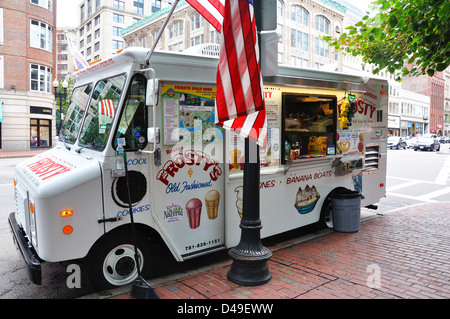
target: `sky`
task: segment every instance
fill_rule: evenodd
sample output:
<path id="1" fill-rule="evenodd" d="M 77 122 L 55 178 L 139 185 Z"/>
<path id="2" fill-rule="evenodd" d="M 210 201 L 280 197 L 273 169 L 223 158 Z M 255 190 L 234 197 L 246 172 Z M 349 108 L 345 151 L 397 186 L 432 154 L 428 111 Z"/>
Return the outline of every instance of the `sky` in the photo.
<path id="1" fill-rule="evenodd" d="M 76 27 L 79 25 L 78 16 L 78 8 L 79 4 L 83 2 L 83 0 L 58 0 L 57 7 L 57 27 Z M 368 4 L 373 0 L 345 0 L 352 4 L 361 9 L 361 11 L 365 13 L 368 8 Z M 146 0 L 143 2 L 150 2 L 150 0 Z"/>

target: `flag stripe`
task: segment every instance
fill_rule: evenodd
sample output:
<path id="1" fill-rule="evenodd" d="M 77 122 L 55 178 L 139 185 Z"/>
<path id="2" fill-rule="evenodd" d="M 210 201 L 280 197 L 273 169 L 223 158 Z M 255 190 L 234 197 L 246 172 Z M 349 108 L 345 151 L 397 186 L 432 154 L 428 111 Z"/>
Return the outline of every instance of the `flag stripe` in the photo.
<path id="1" fill-rule="evenodd" d="M 219 33 L 221 30 L 225 8 L 224 3 L 225 0 L 185 0 L 193 7 L 215 28 Z"/>
<path id="2" fill-rule="evenodd" d="M 67 33 L 65 33 L 66 38 L 67 38 L 72 56 L 73 61 L 76 67 L 76 68 L 81 69 L 89 67 L 89 65 L 81 54 L 78 50 L 73 44 L 70 37 L 69 37 Z"/>
<path id="3" fill-rule="evenodd" d="M 109 100 L 101 100 L 100 103 L 101 114 L 105 115 L 111 118 L 113 118 L 115 113 L 115 106 L 113 101 L 108 99 Z"/>
<path id="4" fill-rule="evenodd" d="M 267 124 L 263 91 L 263 85 L 260 67 L 257 33 L 252 0 L 185 0 L 190 4 L 209 22 L 222 33 L 220 41 L 220 57 L 216 79 L 217 84 L 216 99 L 216 125 L 221 126 L 255 142 L 263 147 L 267 141 Z M 222 24 L 221 28 L 217 26 L 217 22 Z M 223 18 L 217 16 L 218 11 Z"/>

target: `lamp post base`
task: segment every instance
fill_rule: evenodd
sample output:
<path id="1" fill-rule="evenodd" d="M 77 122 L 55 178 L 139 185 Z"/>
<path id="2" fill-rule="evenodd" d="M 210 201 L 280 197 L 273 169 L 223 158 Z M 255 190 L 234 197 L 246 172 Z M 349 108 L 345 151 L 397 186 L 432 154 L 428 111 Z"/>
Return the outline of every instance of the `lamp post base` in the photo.
<path id="1" fill-rule="evenodd" d="M 265 284 L 270 281 L 272 277 L 267 262 L 272 256 L 272 252 L 263 246 L 259 238 L 260 229 L 262 228 L 260 220 L 254 221 L 242 220 L 240 226 L 242 230 L 242 235 L 240 243 L 235 247 L 231 249 L 228 253 L 233 260 L 231 267 L 227 275 L 228 280 L 236 284 L 244 286 L 255 286 Z"/>

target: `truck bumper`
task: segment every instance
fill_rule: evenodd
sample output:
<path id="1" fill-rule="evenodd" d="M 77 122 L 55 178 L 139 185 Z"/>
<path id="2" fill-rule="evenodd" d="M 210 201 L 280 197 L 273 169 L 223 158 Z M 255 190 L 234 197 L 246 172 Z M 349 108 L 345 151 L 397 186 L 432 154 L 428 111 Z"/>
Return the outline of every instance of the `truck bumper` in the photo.
<path id="1" fill-rule="evenodd" d="M 30 279 L 34 284 L 41 285 L 42 272 L 41 271 L 41 264 L 37 255 L 29 242 L 25 236 L 24 232 L 17 222 L 14 213 L 10 213 L 8 220 L 13 235 L 13 239 L 15 244 L 17 248 L 20 252 L 21 256 L 25 263 L 27 268 L 28 274 Z"/>

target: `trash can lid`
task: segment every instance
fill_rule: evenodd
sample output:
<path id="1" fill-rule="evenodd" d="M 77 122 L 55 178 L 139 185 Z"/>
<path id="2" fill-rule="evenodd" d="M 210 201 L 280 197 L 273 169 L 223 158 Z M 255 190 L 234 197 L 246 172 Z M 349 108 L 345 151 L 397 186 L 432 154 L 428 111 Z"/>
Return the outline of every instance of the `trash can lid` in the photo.
<path id="1" fill-rule="evenodd" d="M 361 192 L 348 190 L 343 192 L 337 193 L 332 195 L 332 198 L 337 199 L 349 199 L 361 197 L 363 195 L 360 193 Z"/>

